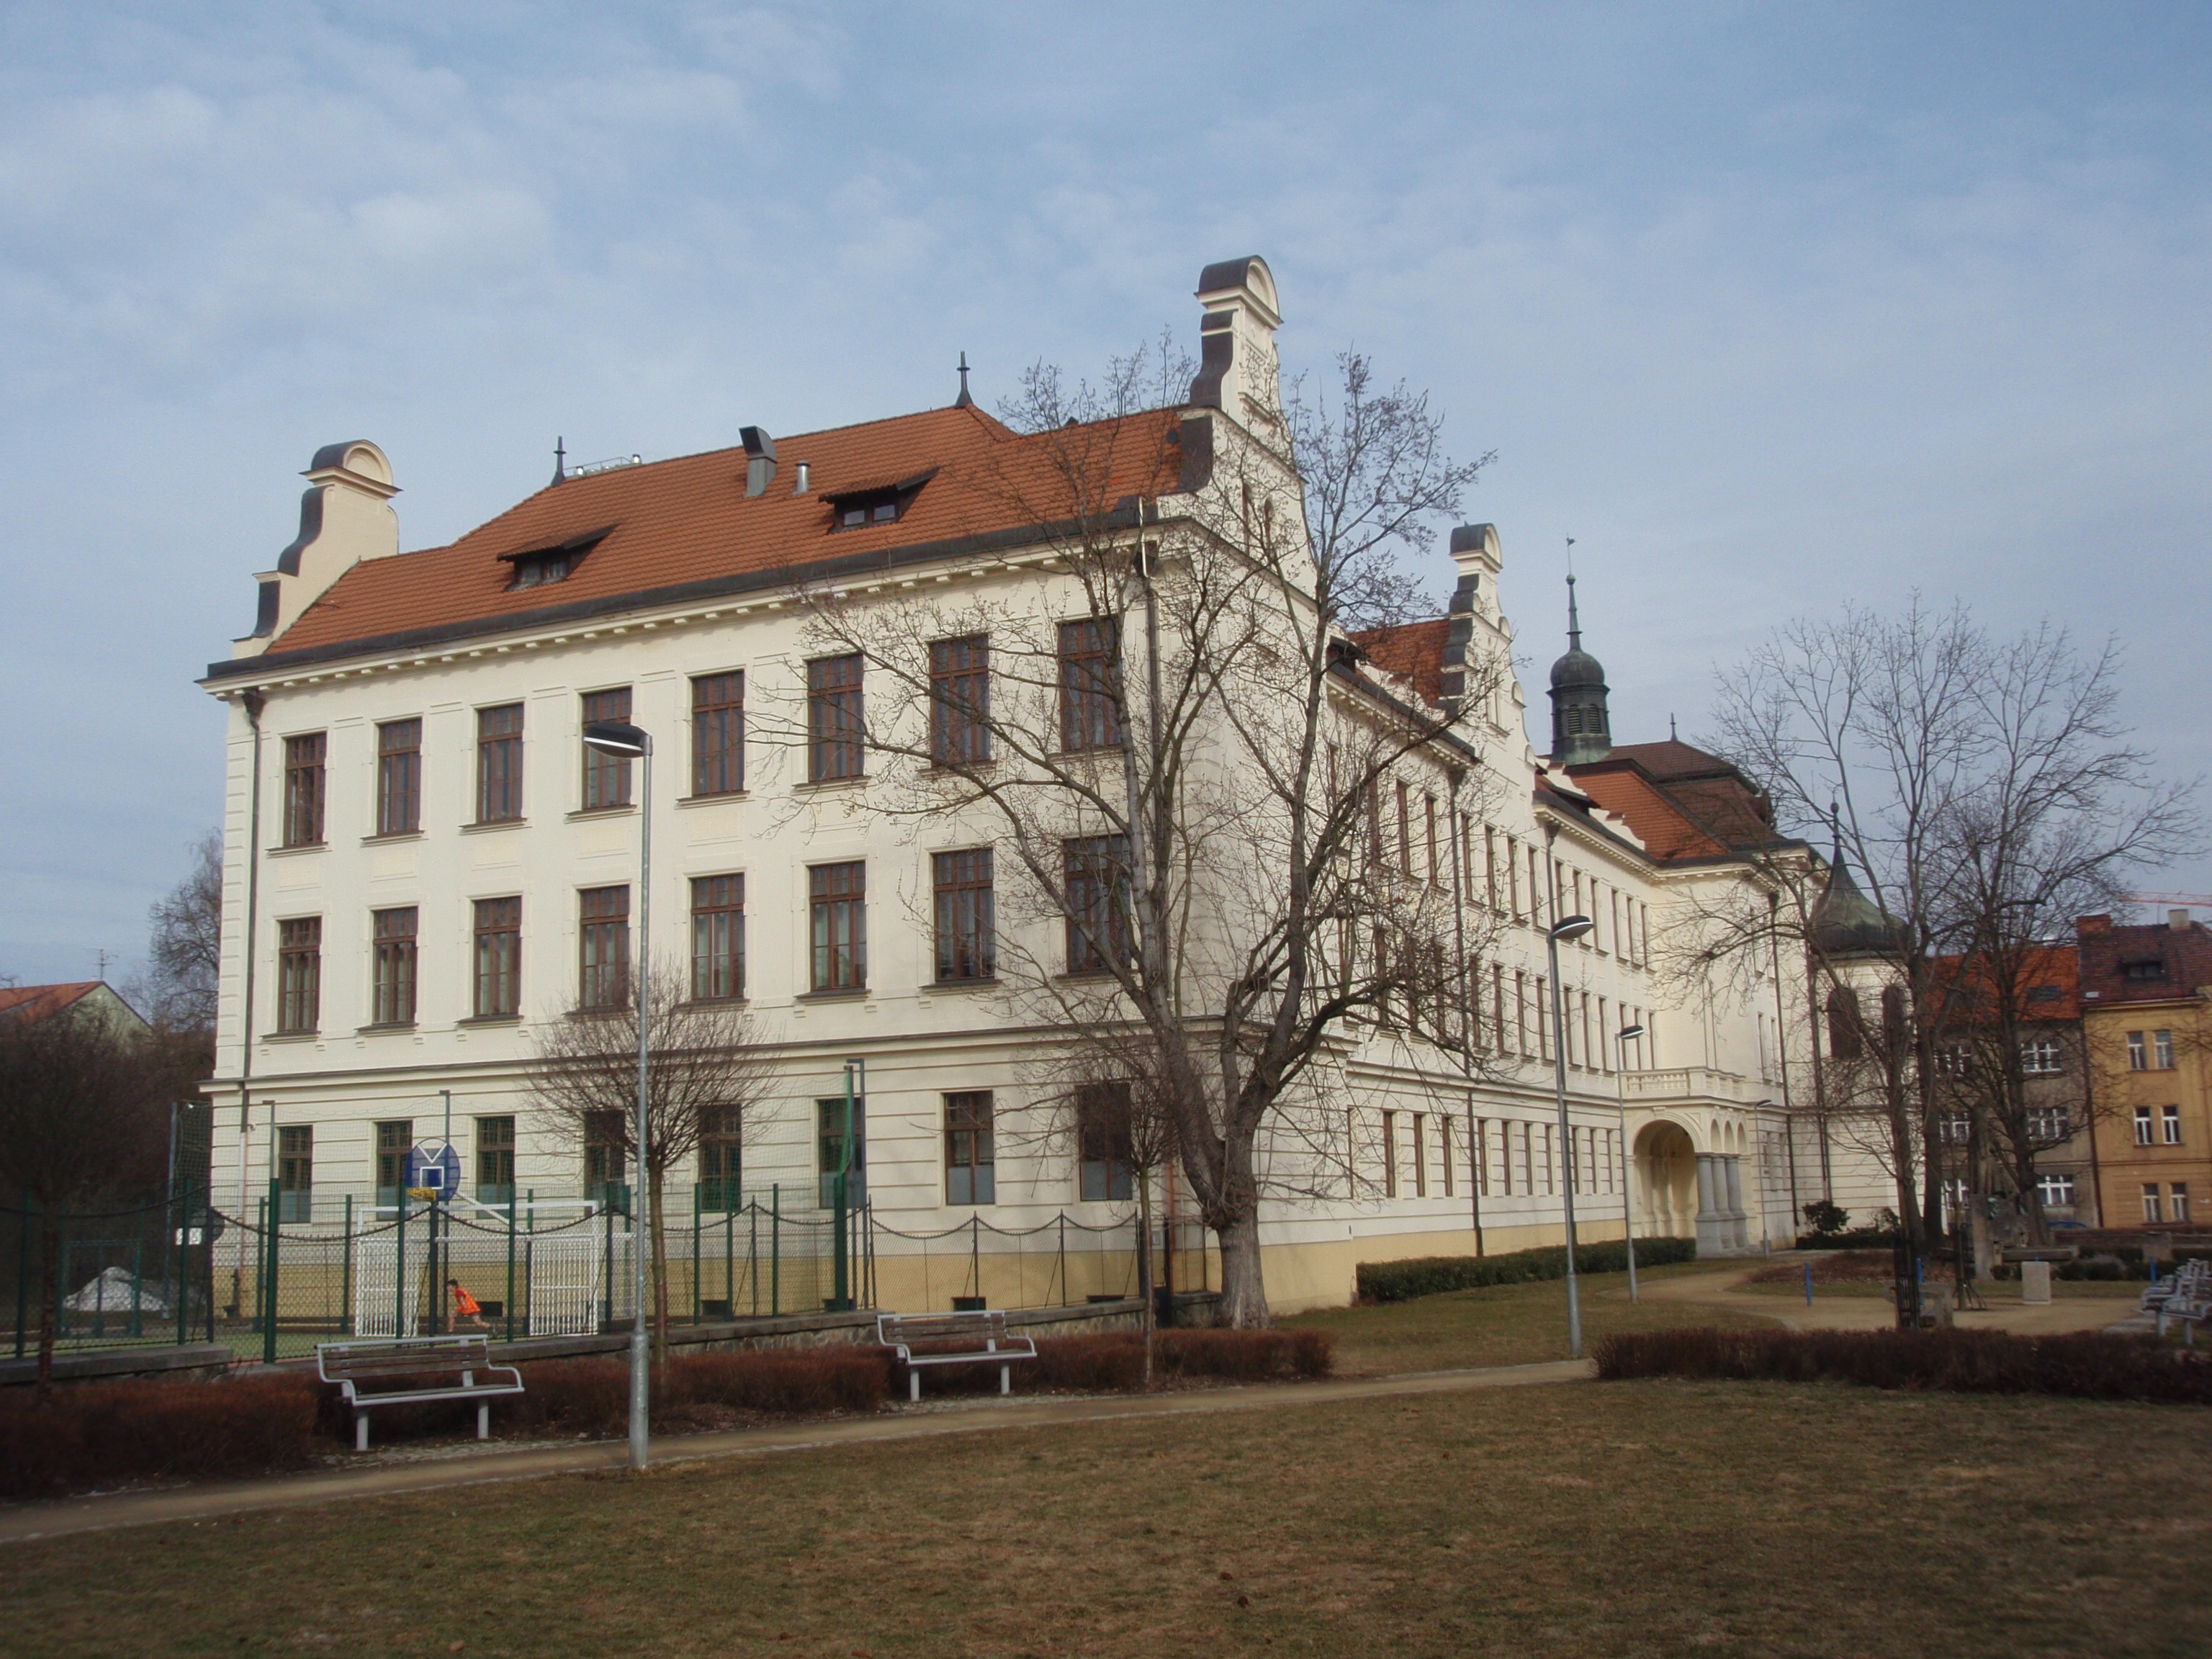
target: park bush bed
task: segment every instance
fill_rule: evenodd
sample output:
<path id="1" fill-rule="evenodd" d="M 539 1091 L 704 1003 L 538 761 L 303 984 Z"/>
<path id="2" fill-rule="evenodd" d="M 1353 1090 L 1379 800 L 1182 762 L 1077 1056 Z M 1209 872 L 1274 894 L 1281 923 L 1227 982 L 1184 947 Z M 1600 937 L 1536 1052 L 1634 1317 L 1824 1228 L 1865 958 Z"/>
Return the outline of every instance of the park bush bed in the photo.
<path id="1" fill-rule="evenodd" d="M 1842 1381 L 1893 1389 L 2036 1394 L 2084 1398 L 2212 1404 L 2212 1356 L 2175 1351 L 2152 1337 L 2091 1332 L 2030 1337 L 1997 1331 L 1797 1332 L 1696 1328 L 1612 1335 L 1597 1343 L 1594 1356 L 1601 1379 L 1668 1376 L 1730 1380 Z"/>
<path id="2" fill-rule="evenodd" d="M 211 1382 L 124 1381 L 61 1385 L 42 1400 L 36 1390 L 23 1387 L 0 1396 L 0 1498 L 32 1498 L 147 1480 L 246 1477 L 306 1467 L 318 1455 L 316 1386 L 311 1379 L 270 1378 Z"/>
<path id="3" fill-rule="evenodd" d="M 1359 1265 L 1357 1276 L 1358 1299 L 1364 1303 L 1396 1302 L 1447 1291 L 1565 1278 L 1566 1267 L 1565 1249 L 1562 1245 L 1475 1257 L 1433 1257 Z M 1637 1239 L 1635 1248 L 1638 1267 L 1653 1267 L 1694 1260 L 1697 1243 L 1687 1238 Z M 1627 1265 L 1626 1247 L 1620 1241 L 1578 1246 L 1575 1267 L 1582 1273 L 1624 1272 Z"/>

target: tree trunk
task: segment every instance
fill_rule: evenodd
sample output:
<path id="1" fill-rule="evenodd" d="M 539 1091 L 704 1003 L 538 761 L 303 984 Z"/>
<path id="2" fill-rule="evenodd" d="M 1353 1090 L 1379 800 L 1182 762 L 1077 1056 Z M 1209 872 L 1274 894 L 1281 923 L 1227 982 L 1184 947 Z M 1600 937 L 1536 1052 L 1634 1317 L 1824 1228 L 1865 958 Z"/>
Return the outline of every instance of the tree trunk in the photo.
<path id="1" fill-rule="evenodd" d="M 1272 1324 L 1264 1285 L 1255 1209 L 1215 1225 L 1222 1261 L 1222 1291 L 1218 1322 L 1236 1328 L 1261 1328 Z"/>
<path id="2" fill-rule="evenodd" d="M 654 1368 L 664 1391 L 667 1386 L 669 1358 L 667 1279 L 663 1201 L 665 1171 L 659 1169 L 648 1170 L 651 1261 L 653 1281 Z"/>
<path id="3" fill-rule="evenodd" d="M 43 1206 L 40 1229 L 42 1263 L 37 1364 L 38 1396 L 43 1401 L 50 1395 L 62 1291 L 60 1282 L 60 1257 L 62 1244 L 62 1223 L 58 1209 L 52 1204 Z"/>
<path id="4" fill-rule="evenodd" d="M 1141 1387 L 1149 1392 L 1153 1383 L 1156 1328 L 1156 1303 L 1152 1242 L 1152 1170 L 1139 1172 L 1139 1229 L 1137 1243 L 1138 1274 L 1143 1301 L 1140 1319 L 1144 1352 Z"/>

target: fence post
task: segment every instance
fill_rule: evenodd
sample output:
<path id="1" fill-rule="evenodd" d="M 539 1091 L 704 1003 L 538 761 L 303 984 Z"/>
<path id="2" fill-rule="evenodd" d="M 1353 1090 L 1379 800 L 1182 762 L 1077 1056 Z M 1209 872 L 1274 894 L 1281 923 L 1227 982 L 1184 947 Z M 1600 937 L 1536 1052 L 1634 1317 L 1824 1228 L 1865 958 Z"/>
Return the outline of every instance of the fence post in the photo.
<path id="1" fill-rule="evenodd" d="M 404 1322 L 405 1293 L 405 1230 L 408 1200 L 406 1190 L 402 1187 L 397 1196 L 398 1218 L 395 1226 L 395 1270 L 394 1338 L 398 1339 L 407 1336 Z"/>
<path id="2" fill-rule="evenodd" d="M 980 1277 L 980 1216 L 971 1216 L 971 1279 L 974 1295 L 980 1300 L 985 1297 Z"/>
<path id="3" fill-rule="evenodd" d="M 1063 1208 L 1058 1214 L 1058 1268 L 1062 1292 L 1062 1306 L 1072 1305 L 1072 1291 L 1066 1274 L 1066 1217 Z"/>
<path id="4" fill-rule="evenodd" d="M 273 1364 L 276 1358 L 276 1334 L 278 1279 L 280 1257 L 278 1222 L 280 1212 L 279 1182 L 275 1176 L 270 1180 L 267 1212 L 270 1223 L 266 1236 L 267 1264 L 264 1274 L 264 1297 L 265 1321 L 264 1340 L 264 1364 Z"/>
<path id="5" fill-rule="evenodd" d="M 701 1322 L 702 1312 L 701 1275 L 702 1249 L 701 1244 L 701 1194 L 699 1186 L 695 1182 L 692 1188 L 693 1195 L 692 1256 L 693 1322 L 696 1326 Z"/>
<path id="6" fill-rule="evenodd" d="M 173 1283 L 175 1304 L 173 1312 L 178 1345 L 182 1346 L 189 1340 L 189 1287 L 191 1276 L 189 1247 L 179 1243 L 173 1256 L 176 1268 Z M 181 1206 L 174 1202 L 175 1194 L 173 1190 L 172 1215 L 167 1218 L 172 1226 L 171 1239 L 188 1236 L 190 1209 L 188 1196 Z M 181 1228 L 175 1224 L 179 1216 L 184 1224 Z"/>
<path id="7" fill-rule="evenodd" d="M 23 1199 L 17 1281 L 15 1332 L 14 1354 L 19 1359 L 25 1357 L 28 1282 L 32 1233 L 31 1217 L 31 1200 L 27 1194 Z"/>
<path id="8" fill-rule="evenodd" d="M 771 1234 L 771 1316 L 780 1316 L 780 1183 L 772 1183 Z"/>
<path id="9" fill-rule="evenodd" d="M 504 1306 L 506 1340 L 511 1344 L 514 1339 L 516 1278 L 516 1232 L 518 1209 L 517 1199 L 510 1180 L 507 1188 L 508 1226 L 507 1231 L 506 1291 Z"/>
<path id="10" fill-rule="evenodd" d="M 725 1249 L 726 1277 L 726 1297 L 731 1317 L 734 1320 L 736 1316 L 734 1292 L 734 1210 L 727 1202 L 728 1194 L 726 1190 L 724 1210 L 726 1231 Z"/>
<path id="11" fill-rule="evenodd" d="M 344 1195 L 342 1244 L 342 1281 L 339 1324 L 341 1335 L 349 1336 L 354 1334 L 351 1297 L 353 1227 L 353 1195 L 349 1193 Z"/>
<path id="12" fill-rule="evenodd" d="M 748 1205 L 749 1224 L 749 1264 L 748 1272 L 751 1316 L 758 1317 L 757 1225 L 759 1206 L 755 1199 Z"/>

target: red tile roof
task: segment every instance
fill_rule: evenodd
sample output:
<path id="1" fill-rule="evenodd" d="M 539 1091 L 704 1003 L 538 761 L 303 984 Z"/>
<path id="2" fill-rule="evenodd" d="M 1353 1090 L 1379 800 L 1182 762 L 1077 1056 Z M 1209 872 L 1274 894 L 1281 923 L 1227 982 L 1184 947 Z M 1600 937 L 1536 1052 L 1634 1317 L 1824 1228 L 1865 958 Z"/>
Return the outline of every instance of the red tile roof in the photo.
<path id="1" fill-rule="evenodd" d="M 100 987 L 102 981 L 96 981 L 37 986 L 0 988 L 0 1017 L 18 1017 L 33 1020 L 41 1019 L 70 1006 Z"/>
<path id="2" fill-rule="evenodd" d="M 547 487 L 448 545 L 362 562 L 350 568 L 270 645 L 271 654 L 329 647 L 430 629 L 512 623 L 528 612 L 600 602 L 751 573 L 775 572 L 900 548 L 1028 528 L 1070 517 L 1073 493 L 1063 473 L 1072 453 L 1105 508 L 1127 495 L 1166 493 L 1176 487 L 1179 410 L 1169 410 L 1024 437 L 974 407 L 953 407 L 775 440 L 780 470 L 763 495 L 746 496 L 747 455 L 741 447 L 576 477 Z M 836 529 L 828 497 L 879 480 L 908 480 L 936 468 L 898 520 Z M 559 584 L 512 588 L 512 555 L 557 545 L 613 526 Z M 810 464 L 810 493 L 793 494 L 798 462 Z"/>
<path id="3" fill-rule="evenodd" d="M 2074 945 L 2051 945 L 2031 948 L 2023 957 L 2020 973 L 2021 1019 L 2026 1023 L 2076 1021 L 2081 1016 L 2081 954 Z M 1935 975 L 1939 982 L 1960 972 L 1960 957 L 1942 955 L 1935 959 Z M 2036 996 L 2035 992 L 2057 992 L 2057 996 Z"/>
<path id="4" fill-rule="evenodd" d="M 1723 856 L 1729 850 L 1726 845 L 1698 827 L 1651 781 L 1628 766 L 1614 769 L 1601 766 L 1576 768 L 1569 775 L 1572 785 L 1609 812 L 1625 820 L 1654 859 L 1659 861 Z"/>
<path id="5" fill-rule="evenodd" d="M 1443 653 L 1451 624 L 1448 617 L 1358 632 L 1351 637 L 1378 668 L 1409 680 L 1421 696 L 1431 704 L 1440 702 Z"/>
<path id="6" fill-rule="evenodd" d="M 2191 921 L 2179 928 L 2163 923 L 2114 927 L 2097 931 L 2077 925 L 2081 986 L 2084 997 L 2097 1006 L 2196 998 L 2201 987 L 2212 986 L 2212 933 L 2203 923 Z"/>

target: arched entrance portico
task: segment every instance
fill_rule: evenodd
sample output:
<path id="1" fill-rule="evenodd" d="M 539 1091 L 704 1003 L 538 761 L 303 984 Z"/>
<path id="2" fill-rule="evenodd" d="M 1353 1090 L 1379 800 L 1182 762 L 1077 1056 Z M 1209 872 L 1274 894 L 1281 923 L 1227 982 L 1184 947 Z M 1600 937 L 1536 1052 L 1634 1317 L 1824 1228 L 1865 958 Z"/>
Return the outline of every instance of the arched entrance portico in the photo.
<path id="1" fill-rule="evenodd" d="M 1652 1236 L 1695 1237 L 1699 1257 L 1730 1255 L 1748 1250 L 1747 1217 L 1743 1206 L 1739 1154 L 1698 1152 L 1689 1131 L 1680 1124 L 1662 1119 L 1647 1123 L 1637 1135 L 1635 1164 L 1639 1232 Z"/>

